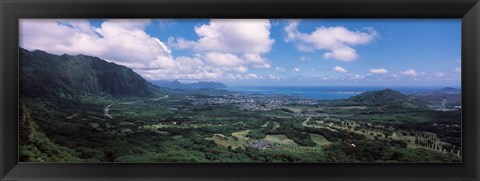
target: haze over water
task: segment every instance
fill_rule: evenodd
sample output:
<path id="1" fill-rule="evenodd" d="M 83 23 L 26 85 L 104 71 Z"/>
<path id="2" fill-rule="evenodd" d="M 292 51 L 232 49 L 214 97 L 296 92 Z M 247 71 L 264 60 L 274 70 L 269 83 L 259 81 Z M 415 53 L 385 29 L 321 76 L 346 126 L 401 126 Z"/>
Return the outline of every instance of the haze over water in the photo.
<path id="1" fill-rule="evenodd" d="M 404 94 L 409 94 L 422 93 L 435 91 L 445 87 L 443 86 L 430 86 L 426 87 L 412 86 L 392 86 L 388 87 L 372 86 L 229 86 L 226 90 L 243 93 L 250 94 L 282 94 L 301 97 L 304 98 L 310 98 L 323 100 L 342 99 L 348 98 L 362 93 L 367 91 L 371 91 L 380 90 L 388 88 L 398 91 Z"/>

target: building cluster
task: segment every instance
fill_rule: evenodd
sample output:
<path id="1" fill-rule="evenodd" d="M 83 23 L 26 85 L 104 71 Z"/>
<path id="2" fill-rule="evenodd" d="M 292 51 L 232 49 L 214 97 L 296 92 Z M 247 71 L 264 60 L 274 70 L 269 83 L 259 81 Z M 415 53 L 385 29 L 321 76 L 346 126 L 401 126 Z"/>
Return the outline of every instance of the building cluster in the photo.
<path id="1" fill-rule="evenodd" d="M 243 110 L 247 110 L 268 111 L 282 106 L 289 105 L 317 105 L 319 101 L 310 99 L 304 99 L 292 96 L 283 95 L 279 94 L 275 95 L 253 94 L 227 94 L 220 96 L 209 96 L 195 97 L 191 97 L 193 107 L 194 106 L 205 106 L 209 105 L 214 106 L 227 106 L 231 105 L 239 108 Z"/>

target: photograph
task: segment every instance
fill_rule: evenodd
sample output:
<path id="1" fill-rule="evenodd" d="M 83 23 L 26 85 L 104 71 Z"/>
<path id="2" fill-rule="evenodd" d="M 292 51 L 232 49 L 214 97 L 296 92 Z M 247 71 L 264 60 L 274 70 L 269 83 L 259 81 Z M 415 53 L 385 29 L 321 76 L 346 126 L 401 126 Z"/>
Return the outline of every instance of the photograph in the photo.
<path id="1" fill-rule="evenodd" d="M 291 163 L 462 163 L 462 40 L 462 19 L 219 19 L 37 19 L 19 19 L 18 78 L 18 161 L 27 163 Z"/>

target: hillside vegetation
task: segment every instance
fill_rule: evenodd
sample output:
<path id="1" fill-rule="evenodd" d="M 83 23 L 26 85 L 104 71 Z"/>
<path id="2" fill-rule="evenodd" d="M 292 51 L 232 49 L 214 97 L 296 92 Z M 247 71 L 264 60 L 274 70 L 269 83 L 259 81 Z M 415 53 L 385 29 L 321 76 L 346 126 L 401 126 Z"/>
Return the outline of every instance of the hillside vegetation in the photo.
<path id="1" fill-rule="evenodd" d="M 25 162 L 152 162 L 301 162 L 461 162 L 461 108 L 439 110 L 431 109 L 426 102 L 390 89 L 366 92 L 348 99 L 330 100 L 308 99 L 280 94 L 245 94 L 212 88 L 179 89 L 154 86 L 130 69 L 95 57 L 80 55 L 55 55 L 40 51 L 31 52 L 21 48 L 20 57 L 19 160 Z M 220 86 L 214 83 L 204 85 Z"/>
<path id="2" fill-rule="evenodd" d="M 60 56 L 47 53 L 39 50 L 31 52 L 24 49 L 20 49 L 20 74 L 19 72 L 20 93 L 22 96 L 33 97 L 54 97 L 69 98 L 81 95 L 94 95 L 104 93 L 116 96 L 127 96 L 148 97 L 161 95 L 161 91 L 145 80 L 131 69 L 126 67 L 105 61 L 96 57 L 81 55 L 62 55 Z"/>

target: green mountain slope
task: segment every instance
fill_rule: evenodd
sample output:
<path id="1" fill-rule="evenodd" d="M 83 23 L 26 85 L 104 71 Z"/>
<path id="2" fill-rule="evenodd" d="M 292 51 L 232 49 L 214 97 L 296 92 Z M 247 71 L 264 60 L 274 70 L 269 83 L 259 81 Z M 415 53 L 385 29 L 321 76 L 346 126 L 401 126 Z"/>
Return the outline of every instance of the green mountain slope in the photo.
<path id="1" fill-rule="evenodd" d="M 393 109 L 406 108 L 424 108 L 426 107 L 425 103 L 417 99 L 410 97 L 399 92 L 391 89 L 385 89 L 378 91 L 372 91 L 366 92 L 356 96 L 349 98 L 348 100 L 359 104 L 364 105 L 375 107 L 381 107 Z"/>
<path id="2" fill-rule="evenodd" d="M 462 104 L 461 98 L 462 98 L 461 94 L 461 90 L 449 87 L 448 87 L 438 90 L 430 92 L 413 94 L 411 96 L 423 101 L 426 102 L 431 105 L 435 108 L 441 108 L 441 107 L 442 102 L 445 98 L 447 101 L 445 105 L 448 108 L 454 108 L 454 106 L 461 106 Z"/>
<path id="3" fill-rule="evenodd" d="M 31 117 L 29 112 L 23 102 L 19 100 L 19 144 L 20 142 L 19 151 L 19 161 L 22 162 L 78 162 L 82 160 L 76 156 L 75 152 L 71 149 L 58 145 L 53 142 L 43 133 L 39 131 L 38 127 Z"/>
<path id="4" fill-rule="evenodd" d="M 459 89 L 454 88 L 450 87 L 446 87 L 439 90 L 431 92 L 434 93 L 449 94 L 461 94 L 461 90 Z"/>
<path id="5" fill-rule="evenodd" d="M 59 56 L 36 50 L 32 52 L 24 49 L 20 49 L 19 74 L 20 93 L 22 96 L 35 97 L 43 96 L 68 97 L 72 97 L 78 95 L 93 95 L 103 93 L 110 94 L 116 96 L 137 96 L 141 97 L 154 96 L 161 94 L 157 88 L 145 80 L 131 69 L 117 64 L 107 62 L 99 58 L 90 56 L 80 55 L 73 56 L 69 55 L 63 55 Z"/>

